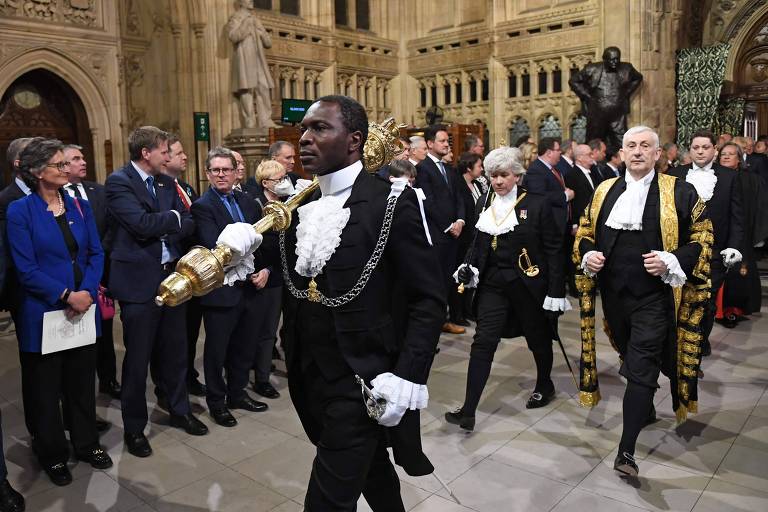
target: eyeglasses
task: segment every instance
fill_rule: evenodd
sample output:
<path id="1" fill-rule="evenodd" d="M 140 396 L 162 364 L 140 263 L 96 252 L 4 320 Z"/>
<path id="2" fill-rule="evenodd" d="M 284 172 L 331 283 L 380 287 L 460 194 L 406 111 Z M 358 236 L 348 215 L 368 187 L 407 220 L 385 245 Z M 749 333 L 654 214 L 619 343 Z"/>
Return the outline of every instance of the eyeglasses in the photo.
<path id="1" fill-rule="evenodd" d="M 261 181 L 266 181 L 279 183 L 287 180 L 288 179 L 289 179 L 287 175 L 280 178 L 270 179 L 264 179 Z"/>
<path id="2" fill-rule="evenodd" d="M 55 168 L 60 172 L 61 172 L 65 171 L 70 164 L 72 162 L 68 161 L 64 161 L 62 162 L 45 164 L 47 165 L 45 167 Z"/>
<path id="3" fill-rule="evenodd" d="M 215 168 L 209 169 L 206 171 L 214 175 L 224 175 L 232 173 L 234 169 L 230 167 L 225 167 L 221 168 Z"/>

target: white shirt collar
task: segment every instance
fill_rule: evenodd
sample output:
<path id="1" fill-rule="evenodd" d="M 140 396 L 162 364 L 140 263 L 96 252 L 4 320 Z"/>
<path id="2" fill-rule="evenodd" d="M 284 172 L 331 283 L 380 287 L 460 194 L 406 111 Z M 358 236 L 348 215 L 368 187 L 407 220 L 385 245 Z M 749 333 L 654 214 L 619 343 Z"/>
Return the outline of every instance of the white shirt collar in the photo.
<path id="1" fill-rule="evenodd" d="M 594 188 L 594 184 L 591 177 L 591 173 L 590 169 L 588 169 L 578 164 L 576 164 L 576 168 L 577 166 L 583 173 L 588 180 L 593 189 Z"/>
<path id="2" fill-rule="evenodd" d="M 618 167 L 613 165 L 612 163 L 608 162 L 607 161 L 607 166 L 611 168 L 614 172 L 616 175 L 618 172 Z"/>
<path id="3" fill-rule="evenodd" d="M 561 155 L 564 160 L 570 165 L 572 166 L 574 165 L 574 161 L 568 157 L 564 155 Z"/>
<path id="4" fill-rule="evenodd" d="M 25 195 L 30 195 L 32 191 L 31 190 L 24 182 L 21 178 L 17 177 L 14 180 L 17 185 L 22 191 Z"/>
<path id="5" fill-rule="evenodd" d="M 412 165 L 416 166 L 418 163 L 417 161 L 410 158 L 408 160 Z"/>
<path id="6" fill-rule="evenodd" d="M 318 175 L 319 186 L 323 196 L 336 195 L 352 187 L 359 174 L 363 169 L 362 161 L 359 160 L 350 165 L 337 171 L 323 175 Z"/>
<path id="7" fill-rule="evenodd" d="M 137 171 L 143 182 L 146 182 L 147 179 L 150 175 L 141 169 L 135 162 L 131 161 L 131 164 L 136 171 Z"/>
<path id="8" fill-rule="evenodd" d="M 712 168 L 714 163 L 714 160 L 712 160 L 703 167 L 699 167 L 696 163 L 692 163 L 692 170 L 699 171 L 704 171 L 712 173 L 714 172 Z"/>
<path id="9" fill-rule="evenodd" d="M 552 165 L 551 165 L 540 157 L 536 158 L 540 161 L 550 170 L 552 169 Z"/>
<path id="10" fill-rule="evenodd" d="M 428 158 L 429 158 L 434 162 L 437 164 L 441 162 L 441 159 L 437 158 L 439 157 L 436 157 L 430 153 L 427 153 Z"/>

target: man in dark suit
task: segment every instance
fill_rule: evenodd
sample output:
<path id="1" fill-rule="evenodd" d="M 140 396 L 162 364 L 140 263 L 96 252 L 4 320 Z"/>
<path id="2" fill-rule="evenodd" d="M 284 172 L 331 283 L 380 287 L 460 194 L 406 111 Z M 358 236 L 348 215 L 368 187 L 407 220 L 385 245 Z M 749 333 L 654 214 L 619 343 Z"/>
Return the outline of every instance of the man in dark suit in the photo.
<path id="1" fill-rule="evenodd" d="M 301 176 L 294 172 L 296 152 L 294 146 L 290 142 L 279 140 L 269 146 L 268 151 L 268 157 L 281 163 L 285 169 L 289 178 L 294 185 Z M 261 185 L 256 181 L 255 177 L 252 176 L 247 179 L 242 188 L 252 196 L 258 198 L 261 194 Z"/>
<path id="2" fill-rule="evenodd" d="M 233 427 L 238 423 L 228 409 L 242 409 L 254 412 L 265 411 L 268 405 L 251 399 L 245 390 L 257 347 L 253 340 L 254 334 L 258 329 L 260 313 L 256 293 L 255 274 L 251 274 L 245 281 L 237 281 L 231 286 L 224 286 L 200 298 L 206 334 L 204 358 L 205 379 L 207 384 L 206 400 L 211 415 L 218 424 L 227 427 Z M 261 215 L 257 203 L 241 192 L 234 190 L 237 163 L 231 151 L 225 148 L 217 147 L 210 151 L 206 160 L 206 174 L 212 186 L 192 206 L 197 241 L 208 249 L 215 247 L 218 237 L 227 225 L 237 222 L 255 223 Z"/>
<path id="3" fill-rule="evenodd" d="M 574 192 L 566 186 L 562 176 L 555 166 L 560 160 L 561 150 L 559 141 L 554 138 L 545 137 L 541 139 L 538 145 L 538 158 L 531 163 L 523 181 L 523 185 L 529 192 L 546 196 L 548 202 L 553 212 L 553 218 L 560 232 L 564 234 L 571 229 L 567 225 L 570 214 L 570 203 L 574 197 Z"/>
<path id="4" fill-rule="evenodd" d="M 436 125 L 428 128 L 425 133 L 428 150 L 427 157 L 417 165 L 417 175 L 414 187 L 422 189 L 426 197 L 424 205 L 427 217 L 435 231 L 431 234 L 433 242 L 437 248 L 443 273 L 444 287 L 446 293 L 451 293 L 456 286 L 451 276 L 457 265 L 457 261 L 464 256 L 457 254 L 458 239 L 465 224 L 465 216 L 464 203 L 460 195 L 460 187 L 465 185 L 462 178 L 449 166 L 442 162 L 442 158 L 450 151 L 448 134 L 444 126 Z M 453 323 L 462 316 L 462 311 L 449 311 L 449 321 L 444 324 L 442 331 L 455 334 L 461 334 L 465 332 L 464 328 Z"/>
<path id="5" fill-rule="evenodd" d="M 573 139 L 567 139 L 562 142 L 561 149 L 561 155 L 559 160 L 555 167 L 560 172 L 562 177 L 565 178 L 575 166 L 574 155 L 575 147 L 577 144 Z"/>
<path id="6" fill-rule="evenodd" d="M 329 96 L 319 99 L 308 110 L 301 124 L 300 156 L 305 170 L 318 175 L 321 190 L 294 215 L 292 227 L 285 234 L 289 298 L 283 324 L 287 326 L 285 344 L 291 397 L 308 437 L 318 447 L 305 500 L 305 510 L 355 510 L 361 492 L 373 510 L 397 512 L 405 510 L 400 495 L 398 478 L 385 447 L 391 445 L 397 462 L 409 475 L 426 475 L 434 469 L 421 450 L 417 410 L 426 406 L 426 400 L 398 406 L 387 389 L 407 389 L 408 397 L 426 397 L 426 382 L 444 315 L 444 280 L 438 271 L 436 252 L 426 240 L 415 192 L 409 188 L 390 200 L 390 183 L 364 172 L 361 159 L 368 127 L 365 109 L 349 97 Z M 374 250 L 383 229 L 389 229 L 388 241 L 362 290 L 352 297 L 344 296 L 357 283 Z M 386 403 L 386 408 L 377 421 L 369 417 L 356 376 L 360 376 Z M 403 336 L 393 327 L 395 307 L 392 282 L 402 282 L 404 289 L 399 299 L 408 303 Z M 308 247 L 317 243 L 320 247 L 297 259 L 295 246 Z M 322 240 L 339 240 L 338 247 L 328 255 Z M 307 294 L 308 286 L 323 296 Z"/>
<path id="7" fill-rule="evenodd" d="M 566 255 L 570 253 L 573 247 L 574 239 L 579 220 L 590 200 L 596 185 L 600 182 L 593 178 L 592 173 L 594 162 L 591 148 L 585 144 L 578 144 L 574 150 L 574 165 L 573 172 L 564 177 L 565 185 L 574 192 L 574 197 L 571 203 L 571 213 L 569 221 L 569 228 L 564 238 L 564 248 Z M 570 258 L 565 257 L 565 276 L 572 296 L 578 297 L 575 285 L 574 277 L 576 269 Z"/>
<path id="8" fill-rule="evenodd" d="M 30 189 L 17 175 L 19 156 L 23 150 L 34 138 L 20 138 L 14 140 L 9 144 L 6 155 L 8 167 L 13 170 L 13 181 L 0 192 L 0 230 L 3 240 L 5 259 L 4 263 L 6 277 L 0 297 L 0 309 L 9 311 L 15 324 L 20 300 L 20 288 L 13 261 L 9 251 L 6 236 L 6 213 L 10 203 L 31 193 Z"/>
<path id="9" fill-rule="evenodd" d="M 148 367 L 153 351 L 157 349 L 160 386 L 168 400 L 171 425 L 183 429 L 191 435 L 207 434 L 206 426 L 191 414 L 186 385 L 187 361 L 186 352 L 185 306 L 155 306 L 154 299 L 158 286 L 173 270 L 184 249 L 183 241 L 193 233 L 194 223 L 178 195 L 174 181 L 160 172 L 169 160 L 166 133 L 154 127 L 147 126 L 133 130 L 128 139 L 130 162 L 107 178 L 108 220 L 113 231 L 109 288 L 120 303 L 126 351 L 123 363 L 122 410 L 126 445 L 130 453 L 139 457 L 150 456 L 152 450 L 143 432 L 148 419 L 145 395 Z"/>
<path id="10" fill-rule="evenodd" d="M 690 144 L 690 154 L 693 160 L 692 164 L 669 170 L 668 174 L 691 183 L 696 189 L 700 197 L 706 204 L 709 217 L 713 223 L 714 241 L 712 248 L 711 274 L 712 292 L 708 311 L 702 322 L 702 355 L 709 355 L 711 348 L 708 338 L 713 326 L 716 307 L 717 292 L 724 281 L 727 270 L 742 260 L 742 255 L 737 248 L 742 246 L 744 220 L 743 203 L 741 188 L 738 184 L 737 171 L 724 167 L 716 163 L 717 152 L 715 135 L 707 130 L 698 130 L 693 134 Z"/>
<path id="11" fill-rule="evenodd" d="M 754 152 L 754 144 L 751 137 L 736 137 L 737 143 L 738 141 L 743 148 L 744 152 L 744 160 L 750 171 L 759 176 L 762 181 L 763 185 L 768 186 L 768 157 L 767 155 Z"/>
<path id="12" fill-rule="evenodd" d="M 87 173 L 87 163 L 82 152 L 82 147 L 77 145 L 65 145 L 64 150 L 65 161 L 70 163 L 68 176 L 69 184 L 64 187 L 71 197 L 81 200 L 88 201 L 91 207 L 105 254 L 105 267 L 102 279 L 102 285 L 108 283 L 109 270 L 108 255 L 109 247 L 105 239 L 107 234 L 106 213 L 106 196 L 104 186 L 97 183 L 85 180 Z M 120 399 L 121 387 L 117 380 L 116 363 L 113 334 L 113 319 L 102 320 L 102 335 L 96 340 L 97 362 L 96 367 L 100 392 L 107 394 L 116 399 Z"/>
<path id="13" fill-rule="evenodd" d="M 187 343 L 188 350 L 187 355 L 188 364 L 187 377 L 187 386 L 189 394 L 196 396 L 205 396 L 207 387 L 199 381 L 199 372 L 195 369 L 196 349 L 202 318 L 202 310 L 198 297 L 193 297 L 186 305 L 187 311 L 186 315 Z M 188 158 L 181 142 L 177 135 L 169 134 L 168 146 L 170 160 L 160 172 L 174 179 L 177 194 L 186 210 L 190 212 L 191 204 L 200 197 L 193 186 L 181 179 L 182 174 L 186 171 Z M 183 242 L 184 253 L 197 243 L 192 235 Z M 157 372 L 153 365 L 153 378 Z"/>
<path id="14" fill-rule="evenodd" d="M 607 147 L 604 141 L 600 139 L 593 139 L 587 142 L 591 150 L 591 156 L 594 162 L 592 169 L 592 176 L 595 181 L 595 186 L 607 179 L 615 177 L 610 171 L 610 169 L 606 169 L 605 164 L 607 151 Z"/>

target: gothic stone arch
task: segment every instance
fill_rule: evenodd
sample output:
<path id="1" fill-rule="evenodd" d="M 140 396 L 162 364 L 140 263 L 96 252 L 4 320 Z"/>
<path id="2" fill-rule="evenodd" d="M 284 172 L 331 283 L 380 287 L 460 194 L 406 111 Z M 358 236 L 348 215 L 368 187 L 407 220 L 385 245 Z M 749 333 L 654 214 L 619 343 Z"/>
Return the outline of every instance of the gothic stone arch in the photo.
<path id="1" fill-rule="evenodd" d="M 114 114 L 110 120 L 110 113 L 105 93 L 92 79 L 85 68 L 64 53 L 47 48 L 37 47 L 23 51 L 0 65 L 0 96 L 5 93 L 9 86 L 20 76 L 34 69 L 45 69 L 56 74 L 68 83 L 81 99 L 85 108 L 92 135 L 94 154 L 94 166 L 97 180 L 102 182 L 106 177 L 106 160 L 105 141 L 110 140 L 114 143 L 122 144 L 118 126 Z"/>

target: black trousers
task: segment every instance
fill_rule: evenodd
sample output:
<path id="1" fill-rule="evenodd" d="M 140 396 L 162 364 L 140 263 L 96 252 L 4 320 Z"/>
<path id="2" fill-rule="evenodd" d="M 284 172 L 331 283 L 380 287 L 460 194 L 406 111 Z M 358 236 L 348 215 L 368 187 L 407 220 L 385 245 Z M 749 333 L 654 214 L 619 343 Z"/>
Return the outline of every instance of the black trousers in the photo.
<path id="1" fill-rule="evenodd" d="M 6 479 L 8 474 L 5 459 L 3 445 L 2 434 L 1 417 L 0 413 L 0 482 Z"/>
<path id="2" fill-rule="evenodd" d="M 254 370 L 256 383 L 265 383 L 269 381 L 273 347 L 276 343 L 278 327 L 282 310 L 282 286 L 260 289 L 255 298 L 258 320 L 255 330 L 255 354 L 252 365 Z"/>
<path id="3" fill-rule="evenodd" d="M 64 432 L 65 420 L 61 417 L 60 400 L 66 400 L 66 423 L 69 427 L 71 441 L 76 453 L 83 454 L 98 446 L 99 441 L 95 426 L 95 379 L 96 349 L 95 344 L 44 355 L 38 353 L 20 352 L 22 379 L 22 392 L 26 422 L 33 440 L 33 448 L 41 465 L 45 467 L 67 461 L 69 457 L 69 448 Z"/>
<path id="4" fill-rule="evenodd" d="M 657 381 L 663 364 L 664 346 L 672 328 L 669 308 L 673 308 L 666 290 L 649 294 L 644 297 L 634 297 L 625 290 L 616 291 L 604 286 L 601 290 L 604 313 L 610 327 L 613 339 L 623 359 L 619 373 L 628 380 L 623 402 L 623 430 L 619 448 L 620 452 L 634 454 L 637 438 L 644 427 L 653 407 L 653 396 L 658 385 Z"/>
<path id="5" fill-rule="evenodd" d="M 492 363 L 509 315 L 514 315 L 523 332 L 529 349 L 534 355 L 537 367 L 537 376 L 536 391 L 543 392 L 551 391 L 554 387 L 550 377 L 553 359 L 552 350 L 552 332 L 542 307 L 519 278 L 507 283 L 496 268 L 492 267 L 488 269 L 477 291 L 477 324 L 475 336 L 471 347 L 465 399 L 463 410 L 466 415 L 473 416 L 490 373 Z"/>
<path id="6" fill-rule="evenodd" d="M 246 395 L 245 389 L 248 383 L 249 374 L 256 349 L 254 333 L 262 314 L 258 309 L 258 304 L 253 295 L 243 294 L 238 304 L 231 307 L 216 307 L 204 306 L 203 311 L 203 319 L 206 335 L 204 350 L 204 372 L 207 389 L 206 401 L 210 410 L 219 410 L 225 407 L 225 399 L 240 400 Z M 226 382 L 224 377 L 226 371 Z"/>
<path id="7" fill-rule="evenodd" d="M 191 411 L 187 393 L 186 380 L 187 367 L 186 306 L 182 305 L 174 307 L 159 307 L 152 301 L 141 303 L 121 302 L 120 306 L 126 352 L 123 362 L 121 404 L 125 432 L 131 434 L 142 433 L 148 421 L 148 417 L 145 393 L 148 369 L 154 350 L 156 353 L 157 383 L 167 398 L 171 414 L 186 415 Z"/>
<path id="8" fill-rule="evenodd" d="M 368 417 L 362 401 L 360 387 L 356 384 L 352 373 L 328 382 L 314 362 L 302 369 L 292 368 L 289 378 L 289 388 L 292 399 L 309 439 L 316 445 L 317 450 L 305 500 L 305 510 L 312 512 L 341 511 L 355 511 L 357 502 L 362 494 L 374 512 L 399 512 L 405 510 L 400 494 L 399 480 L 387 451 L 383 427 Z"/>
<path id="9" fill-rule="evenodd" d="M 188 382 L 194 382 L 199 376 L 199 372 L 195 369 L 196 351 L 196 347 L 200 332 L 200 328 L 202 323 L 203 311 L 199 298 L 193 297 L 187 304 L 186 322 L 187 334 L 187 355 L 188 365 L 187 378 Z"/>
<path id="10" fill-rule="evenodd" d="M 97 358 L 96 371 L 100 383 L 108 383 L 117 380 L 116 357 L 114 346 L 113 329 L 113 319 L 102 320 L 102 335 L 96 339 L 96 346 Z"/>

